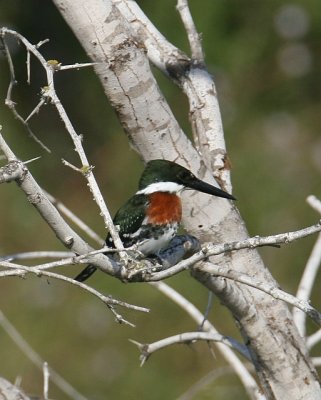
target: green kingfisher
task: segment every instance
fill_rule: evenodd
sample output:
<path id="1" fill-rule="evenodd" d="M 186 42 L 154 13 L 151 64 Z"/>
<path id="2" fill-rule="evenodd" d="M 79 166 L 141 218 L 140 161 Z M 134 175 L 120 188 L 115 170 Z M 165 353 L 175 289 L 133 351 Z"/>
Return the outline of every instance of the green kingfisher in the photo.
<path id="1" fill-rule="evenodd" d="M 115 226 L 119 229 L 119 235 L 125 248 L 133 246 L 145 256 L 157 256 L 158 252 L 166 248 L 177 232 L 182 218 L 182 209 L 181 200 L 179 194 L 185 189 L 192 189 L 212 195 L 232 200 L 236 199 L 228 193 L 197 178 L 192 172 L 180 165 L 170 161 L 160 159 L 156 159 L 148 162 L 140 178 L 138 190 L 118 211 L 115 216 L 113 221 Z M 80 274 L 75 277 L 76 280 L 82 282 L 89 278 L 97 269 L 92 265 L 88 265 Z M 113 248 L 113 242 L 111 236 L 108 234 L 106 241 L 107 246 Z"/>

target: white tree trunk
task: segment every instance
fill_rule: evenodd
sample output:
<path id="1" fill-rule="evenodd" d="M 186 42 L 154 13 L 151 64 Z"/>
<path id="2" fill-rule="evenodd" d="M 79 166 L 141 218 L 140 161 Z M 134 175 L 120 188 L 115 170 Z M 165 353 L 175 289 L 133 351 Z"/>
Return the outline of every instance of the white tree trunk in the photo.
<path id="1" fill-rule="evenodd" d="M 132 145 L 145 160 L 159 158 L 174 160 L 188 167 L 201 178 L 213 183 L 213 176 L 205 166 L 209 167 L 224 186 L 229 187 L 228 176 L 224 141 L 215 89 L 206 72 L 201 66 L 193 65 L 188 58 L 172 47 L 172 61 L 177 62 L 165 71 L 173 78 L 181 80 L 180 84 L 189 96 L 191 111 L 195 105 L 191 100 L 194 92 L 192 88 L 210 97 L 213 110 L 208 132 L 200 139 L 204 115 L 200 112 L 191 114 L 194 126 L 194 135 L 198 138 L 199 148 L 204 155 L 202 159 L 199 153 L 181 130 L 162 94 L 151 72 L 147 56 L 151 38 L 143 32 L 140 37 L 137 19 L 130 21 L 122 7 L 134 2 L 99 0 L 53 0 L 91 59 L 98 63 L 95 69 L 109 100 L 115 109 Z M 306 348 L 295 327 L 290 313 L 285 304 L 257 290 L 194 270 L 193 276 L 215 293 L 230 310 L 238 323 L 246 344 L 249 349 L 262 386 L 267 397 L 284 400 L 321 398 L 320 385 L 314 368 L 308 356 Z M 243 221 L 234 205 L 225 200 L 194 193 L 186 196 L 183 222 L 188 232 L 195 235 L 203 241 L 222 242 L 245 239 L 248 235 Z M 232 269 L 254 276 L 261 281 L 274 282 L 256 250 L 242 250 L 223 257 L 212 257 L 210 262 L 225 264 Z M 212 93 L 197 86 L 201 79 L 207 85 L 212 85 Z M 205 136 L 210 149 L 206 150 Z"/>

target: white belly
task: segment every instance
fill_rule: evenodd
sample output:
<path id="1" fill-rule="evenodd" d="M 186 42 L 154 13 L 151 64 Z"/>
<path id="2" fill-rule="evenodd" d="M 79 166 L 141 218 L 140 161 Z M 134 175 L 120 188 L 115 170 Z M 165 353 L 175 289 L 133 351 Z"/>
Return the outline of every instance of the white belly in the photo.
<path id="1" fill-rule="evenodd" d="M 153 238 L 149 238 L 139 243 L 137 247 L 139 251 L 140 251 L 145 255 L 157 254 L 159 251 L 165 249 L 169 244 L 176 234 L 177 233 L 178 225 L 179 224 L 175 223 L 166 228 L 158 237 Z"/>

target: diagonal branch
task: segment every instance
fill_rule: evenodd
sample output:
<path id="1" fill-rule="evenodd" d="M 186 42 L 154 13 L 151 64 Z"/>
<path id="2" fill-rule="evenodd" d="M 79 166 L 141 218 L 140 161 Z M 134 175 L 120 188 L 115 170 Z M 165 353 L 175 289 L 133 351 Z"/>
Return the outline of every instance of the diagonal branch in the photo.
<path id="1" fill-rule="evenodd" d="M 320 214 L 321 214 L 321 202 L 316 196 L 312 195 L 310 195 L 309 197 L 308 195 L 307 201 L 310 206 Z"/>
<path id="2" fill-rule="evenodd" d="M 314 333 L 315 334 L 310 335 L 307 339 L 307 346 L 310 351 L 315 345 L 321 341 L 321 328 Z"/>
<path id="3" fill-rule="evenodd" d="M 296 297 L 303 300 L 308 301 L 311 296 L 312 289 L 315 282 L 316 276 L 319 270 L 321 262 L 321 233 L 320 233 L 315 243 L 302 275 L 299 285 L 297 290 Z M 293 318 L 296 325 L 300 333 L 303 338 L 306 334 L 306 314 L 296 307 L 293 311 Z M 321 214 L 321 201 L 314 196 L 310 196 L 306 199 L 309 205 Z"/>
<path id="4" fill-rule="evenodd" d="M 169 337 L 150 344 L 143 344 L 136 341 L 130 339 L 131 342 L 137 345 L 141 353 L 140 359 L 141 363 L 141 367 L 145 363 L 150 356 L 154 352 L 162 349 L 169 346 L 180 343 L 186 343 L 188 344 L 195 341 L 210 341 L 219 342 L 234 349 L 239 350 L 238 348 L 234 346 L 234 341 L 227 337 L 217 333 L 207 332 L 187 332 L 180 334 Z"/>
<path id="5" fill-rule="evenodd" d="M 255 380 L 244 365 L 232 350 L 232 349 L 219 342 L 215 342 L 216 347 L 223 357 L 229 364 L 242 383 L 250 398 L 254 400 L 261 400 L 265 399 L 260 390 Z M 199 327 L 203 322 L 203 330 L 215 334 L 219 333 L 213 325 L 207 320 L 204 321 L 204 316 L 193 304 L 174 289 L 165 283 L 160 281 L 161 282 L 152 282 L 149 284 L 155 287 L 166 296 L 169 298 L 186 312 L 187 312 Z"/>
<path id="6" fill-rule="evenodd" d="M 89 187 L 100 210 L 106 226 L 110 233 L 116 248 L 119 249 L 123 249 L 123 246 L 106 205 L 89 163 L 82 145 L 82 136 L 77 134 L 55 90 L 54 79 L 54 73 L 62 69 L 59 63 L 55 60 L 50 60 L 47 62 L 39 51 L 37 46 L 33 45 L 23 36 L 17 32 L 6 28 L 1 28 L 0 35 L 4 40 L 6 35 L 12 36 L 22 42 L 28 52 L 32 54 L 41 64 L 45 71 L 47 79 L 47 85 L 42 90 L 42 98 L 38 106 L 41 107 L 41 102 L 50 102 L 56 107 L 57 111 L 74 143 L 76 152 L 78 154 L 82 164 L 82 170 L 83 176 L 87 179 Z M 121 259 L 126 263 L 127 261 L 127 256 L 126 252 L 120 252 Z M 12 61 L 8 52 L 10 61 L 12 62 L 8 64 L 13 67 Z M 11 94 L 12 87 L 9 87 L 10 89 L 9 93 Z M 89 63 L 89 65 L 94 65 L 97 63 Z M 28 126 L 26 122 L 23 120 L 24 124 Z M 71 69 L 69 65 L 67 69 Z"/>
<path id="7" fill-rule="evenodd" d="M 297 298 L 303 301 L 309 301 L 311 294 L 314 282 L 320 266 L 321 260 L 321 234 L 319 234 L 306 265 L 306 266 L 302 275 L 296 295 Z M 306 314 L 303 309 L 297 308 L 293 310 L 293 318 L 296 325 L 300 333 L 303 338 L 306 334 Z"/>
<path id="8" fill-rule="evenodd" d="M 317 324 L 321 327 L 321 313 L 310 305 L 309 301 L 299 299 L 292 295 L 285 292 L 274 285 L 266 282 L 259 281 L 259 280 L 237 271 L 231 270 L 225 266 L 221 266 L 215 265 L 211 263 L 203 263 L 202 266 L 196 267 L 198 269 L 203 272 L 209 273 L 213 276 L 218 276 L 226 278 L 249 286 L 264 292 L 270 295 L 274 298 L 285 302 L 293 306 L 298 308 L 306 314 Z"/>
<path id="9" fill-rule="evenodd" d="M 202 160 L 218 181 L 227 191 L 231 192 L 230 173 L 230 165 L 227 155 L 220 110 L 215 85 L 212 77 L 205 68 L 203 62 L 194 62 L 184 53 L 169 42 L 155 27 L 142 11 L 137 3 L 129 0 L 112 0 L 131 26 L 137 39 L 143 42 L 146 48 L 148 57 L 153 64 L 180 86 L 187 97 L 189 102 L 189 113 L 195 144 L 202 155 Z M 192 47 L 198 47 L 196 59 L 203 58 L 199 55 L 202 51 L 199 42 Z M 189 16 L 189 25 L 194 24 Z M 185 7 L 185 14 L 189 13 L 189 9 Z"/>
<path id="10" fill-rule="evenodd" d="M 243 249 L 253 249 L 259 247 L 283 244 L 287 244 L 297 240 L 321 231 L 321 225 L 319 221 L 317 224 L 301 229 L 301 230 L 263 237 L 256 236 L 242 241 L 219 244 L 217 245 L 209 243 L 203 245 L 201 251 L 200 251 L 189 258 L 180 262 L 173 267 L 163 271 L 152 274 L 151 276 L 146 278 L 146 280 L 153 281 L 157 281 L 171 277 L 184 270 L 188 269 L 198 262 L 203 260 L 208 257 Z"/>
<path id="11" fill-rule="evenodd" d="M 16 103 L 12 99 L 12 94 L 13 88 L 17 83 L 15 76 L 14 66 L 8 46 L 5 40 L 5 36 L 8 30 L 5 28 L 0 28 L 0 39 L 3 45 L 4 53 L 7 59 L 9 68 L 10 76 L 10 81 L 7 92 L 5 103 L 13 113 L 16 118 L 25 126 L 29 134 L 43 149 L 49 153 L 51 153 L 50 149 L 34 134 L 29 125 L 27 120 L 24 119 L 19 113 L 16 108 Z M 27 79 L 29 84 L 30 76 L 30 53 L 31 52 L 27 51 L 27 65 L 28 77 Z"/>
<path id="12" fill-rule="evenodd" d="M 58 199 L 57 199 L 46 191 L 44 189 L 44 192 L 48 198 L 57 209 L 77 226 L 85 233 L 87 234 L 87 236 L 96 241 L 99 245 L 103 246 L 105 245 L 105 241 L 100 237 L 86 224 L 68 208 Z"/>
<path id="13" fill-rule="evenodd" d="M 6 268 L 13 270 L 14 271 L 6 271 L 0 272 L 0 276 L 24 275 L 27 273 L 32 273 L 39 277 L 44 276 L 61 280 L 81 288 L 94 295 L 97 297 L 112 311 L 116 318 L 117 322 L 123 323 L 123 322 L 127 323 L 120 315 L 115 312 L 114 306 L 120 306 L 137 311 L 144 312 L 149 312 L 149 309 L 142 307 L 134 305 L 121 301 L 114 299 L 110 295 L 106 296 L 99 292 L 93 288 L 81 282 L 75 281 L 74 279 L 55 273 L 45 270 L 44 268 L 30 267 L 3 261 L 4 262 L 0 262 L 0 266 Z"/>
<path id="14" fill-rule="evenodd" d="M 181 17 L 183 23 L 186 30 L 191 50 L 192 59 L 199 63 L 204 63 L 204 56 L 200 38 L 200 36 L 197 31 L 191 14 L 187 0 L 177 0 L 177 5 L 176 7 Z"/>
<path id="15" fill-rule="evenodd" d="M 5 379 L 1 377 L 0 378 L 0 390 L 1 396 L 3 400 L 17 400 L 15 399 L 24 400 L 33 400 L 33 399 L 25 394 L 16 384 L 14 385 L 10 382 Z"/>
<path id="16" fill-rule="evenodd" d="M 65 247 L 77 254 L 87 254 L 93 250 L 65 221 L 61 216 L 57 210 L 49 200 L 44 193 L 31 174 L 27 167 L 20 162 L 23 174 L 17 181 L 17 183 L 27 197 L 28 201 L 33 205 L 48 224 Z M 116 275 L 121 274 L 121 267 L 110 259 L 102 254 L 98 254 L 94 256 L 95 258 L 95 263 L 98 267 L 112 275 Z M 0 132 L 0 147 L 9 161 L 14 161 L 19 164 L 19 161 L 9 147 Z"/>

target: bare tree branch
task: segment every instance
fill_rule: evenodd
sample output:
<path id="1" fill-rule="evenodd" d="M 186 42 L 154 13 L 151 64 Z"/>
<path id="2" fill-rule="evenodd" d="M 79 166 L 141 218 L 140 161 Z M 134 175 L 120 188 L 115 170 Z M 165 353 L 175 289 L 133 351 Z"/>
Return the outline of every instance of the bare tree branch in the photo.
<path id="1" fill-rule="evenodd" d="M 152 275 L 148 280 L 159 280 L 173 275 L 191 266 L 197 262 L 207 257 L 229 251 L 245 248 L 253 248 L 264 245 L 270 244 L 287 243 L 310 234 L 321 230 L 321 226 L 320 223 L 310 227 L 298 231 L 262 238 L 257 237 L 246 240 L 242 242 L 235 242 L 218 246 L 208 245 L 203 247 L 202 251 L 189 258 L 189 259 L 178 264 L 172 268 Z M 265 285 L 259 281 L 252 282 L 252 286 L 261 289 L 264 287 L 266 293 L 272 294 L 288 302 L 303 310 L 313 319 L 320 325 L 320 316 L 316 310 L 305 302 L 301 302 L 287 294 L 274 287 L 274 285 L 268 284 Z M 0 145 L 7 157 L 14 157 L 13 153 L 9 150 L 2 138 L 0 135 Z M 245 280 L 249 284 L 248 277 L 244 276 L 241 278 L 239 275 L 238 279 L 243 279 L 243 284 Z M 58 275 L 59 279 L 74 281 L 69 278 L 62 277 Z M 208 265 L 207 268 L 199 268 L 203 271 L 208 272 Z M 116 316 L 118 321 L 124 322 L 117 314 Z M 56 277 L 57 274 L 45 272 L 48 274 L 52 274 L 52 277 Z M 22 182 L 24 182 L 27 176 L 25 176 Z M 38 269 L 36 273 L 40 273 Z"/>
<path id="2" fill-rule="evenodd" d="M 37 210 L 57 236 L 60 241 L 68 248 L 77 254 L 89 254 L 93 249 L 88 244 L 84 242 L 76 232 L 72 230 L 46 196 L 29 171 L 26 166 L 22 164 L 21 167 L 22 175 L 17 181 L 18 185 L 23 191 L 32 205 L 34 205 Z M 120 266 L 102 254 L 95 254 L 95 264 L 103 270 L 107 271 L 112 275 L 116 275 L 120 273 Z M 1 134 L 0 135 L 0 148 L 6 156 L 9 161 L 19 162 L 12 151 L 6 143 Z"/>
<path id="3" fill-rule="evenodd" d="M 105 244 L 105 240 L 98 236 L 95 231 L 94 231 L 77 216 L 59 200 L 55 198 L 50 194 L 46 191 L 44 191 L 44 192 L 49 199 L 56 208 L 71 221 L 77 226 L 85 233 L 87 234 L 87 236 L 96 241 L 100 246 L 104 246 Z"/>
<path id="4" fill-rule="evenodd" d="M 298 299 L 308 302 L 311 296 L 312 289 L 320 266 L 321 260 L 321 234 L 319 234 L 311 253 L 303 273 L 301 279 L 296 295 Z M 293 312 L 293 317 L 296 324 L 301 335 L 304 336 L 306 335 L 306 313 L 302 310 L 296 308 Z"/>
<path id="5" fill-rule="evenodd" d="M 151 354 L 168 346 L 175 344 L 182 343 L 186 343 L 188 344 L 195 341 L 209 341 L 220 342 L 234 349 L 240 351 L 243 356 L 244 354 L 241 349 L 228 337 L 221 335 L 217 333 L 207 332 L 186 332 L 184 333 L 165 338 L 156 342 L 148 344 L 143 344 L 138 342 L 131 339 L 129 340 L 133 343 L 138 347 L 141 353 L 140 360 L 142 365 L 145 363 Z"/>
<path id="6" fill-rule="evenodd" d="M 70 25 L 92 59 L 97 62 L 95 69 L 132 142 L 145 159 L 162 158 L 181 161 L 209 181 L 213 181 L 211 170 L 224 187 L 229 188 L 229 168 L 215 87 L 211 78 L 205 69 L 196 65 L 180 51 L 175 51 L 168 57 L 168 44 L 157 33 L 150 21 L 140 24 L 140 18 L 126 15 L 121 7 L 136 2 L 116 0 L 80 0 L 76 3 L 71 0 L 53 0 Z M 292 317 L 284 304 L 273 300 L 262 292 L 233 282 L 227 285 L 225 278 L 218 277 L 193 267 L 194 276 L 205 286 L 218 295 L 223 303 L 227 305 L 237 320 L 245 340 L 249 347 L 262 387 L 270 398 L 293 399 L 296 393 L 308 400 L 320 397 L 320 389 L 315 370 L 307 354 L 304 342 L 299 336 L 292 321 Z M 184 221 L 189 233 L 199 236 L 202 242 L 226 243 L 241 243 L 248 235 L 239 214 L 233 206 L 224 201 L 204 200 L 197 194 L 190 201 L 184 213 Z M 197 151 L 182 132 L 151 74 L 145 54 L 146 48 L 149 56 L 155 50 L 155 59 L 172 79 L 182 87 L 190 101 L 190 112 Z M 244 248 L 240 251 L 229 252 L 228 257 L 219 257 L 220 262 L 231 265 L 231 269 L 274 285 L 273 278 L 263 264 L 257 252 Z M 201 162 L 199 151 L 204 158 Z M 85 170 L 91 167 L 86 163 Z M 137 28 L 143 28 L 139 34 Z M 213 263 L 218 263 L 216 256 Z"/>
<path id="7" fill-rule="evenodd" d="M 309 301 L 314 283 L 321 263 L 321 233 L 319 235 L 308 260 L 303 273 L 297 290 L 296 297 L 304 301 Z M 293 311 L 293 318 L 296 325 L 300 333 L 303 338 L 306 334 L 306 314 L 301 310 L 296 307 Z M 308 196 L 307 201 L 311 207 L 318 211 L 321 215 L 321 202 L 314 196 Z"/>
<path id="8" fill-rule="evenodd" d="M 11 384 L 10 382 L 5 379 L 1 377 L 0 378 L 0 386 L 1 400 L 18 400 L 16 399 L 23 400 L 33 400 L 32 398 L 28 396 L 16 385 Z"/>
<path id="9" fill-rule="evenodd" d="M 315 334 L 310 335 L 307 339 L 307 346 L 310 351 L 315 345 L 321 341 L 321 328 L 314 333 Z"/>
<path id="10" fill-rule="evenodd" d="M 244 386 L 245 389 L 251 399 L 256 400 L 262 400 L 266 398 L 264 397 L 252 376 L 244 365 L 230 348 L 219 342 L 214 343 L 218 350 L 229 364 Z M 219 334 L 214 325 L 207 320 L 203 322 L 204 318 L 203 314 L 189 301 L 179 293 L 164 282 L 153 282 L 149 284 L 156 288 L 182 308 L 186 312 L 187 312 L 199 327 L 202 322 L 203 324 L 203 330 L 215 334 Z"/>
<path id="11" fill-rule="evenodd" d="M 208 170 L 204 169 L 204 163 L 228 189 L 229 174 L 221 119 L 214 85 L 210 76 L 204 69 L 196 68 L 184 54 L 174 49 L 167 59 L 168 47 L 162 36 L 157 36 L 157 31 L 146 17 L 140 24 L 141 11 L 135 2 L 116 0 L 79 0 L 76 7 L 72 0 L 54 0 L 57 7 L 80 41 L 92 61 L 99 63 L 95 70 L 131 141 L 144 159 L 162 158 L 179 162 L 188 167 L 201 178 L 213 182 Z M 310 399 L 320 396 L 320 387 L 315 377 L 316 372 L 308 357 L 306 348 L 293 323 L 291 314 L 283 302 L 275 301 L 271 296 L 247 286 L 231 283 L 227 290 L 226 280 L 212 277 L 208 273 L 195 272 L 194 277 L 218 296 L 239 322 L 241 331 L 253 354 L 253 360 L 262 386 L 267 396 L 292 400 L 298 392 Z M 217 243 L 241 241 L 247 238 L 248 234 L 237 210 L 228 202 L 205 198 L 196 194 L 190 197 L 187 192 L 183 199 L 188 199 L 183 216 L 183 223 L 190 234 L 199 238 L 201 242 L 209 241 Z M 202 157 L 183 134 L 159 89 L 146 59 L 146 50 L 149 58 L 153 50 L 155 59 L 189 96 L 190 110 L 194 133 Z M 270 283 L 274 280 L 256 251 L 244 249 L 212 261 L 216 263 L 230 263 L 231 268 Z M 308 377 L 309 387 L 302 385 L 302 377 Z M 131 12 L 135 6 L 138 13 Z M 169 58 L 172 63 L 165 63 Z"/>
<path id="12" fill-rule="evenodd" d="M 164 37 L 155 27 L 142 11 L 136 2 L 125 0 L 113 0 L 112 3 L 114 3 L 128 22 L 135 33 L 136 38 L 144 43 L 150 61 L 182 88 L 188 99 L 190 108 L 190 117 L 195 143 L 202 155 L 202 160 L 210 171 L 213 171 L 215 177 L 227 191 L 231 191 L 230 174 L 230 165 L 227 156 L 220 111 L 215 86 L 212 78 L 204 67 L 203 63 L 194 63 L 187 55 L 167 41 Z M 189 13 L 188 7 L 184 8 L 186 14 Z M 188 24 L 194 24 L 190 20 Z M 192 235 L 196 232 L 190 232 Z M 198 53 L 203 50 L 199 49 Z"/>
<path id="13" fill-rule="evenodd" d="M 50 374 L 49 367 L 47 362 L 44 362 L 43 365 L 43 375 L 44 381 L 43 390 L 43 394 L 44 400 L 49 400 L 49 382 Z"/>
<path id="14" fill-rule="evenodd" d="M 192 59 L 200 63 L 204 63 L 204 56 L 200 38 L 200 36 L 197 32 L 190 10 L 188 4 L 188 0 L 177 0 L 177 5 L 176 7 L 180 15 L 188 36 L 189 43 L 191 50 Z"/>
<path id="15" fill-rule="evenodd" d="M 28 252 L 23 252 L 11 254 L 6 255 L 2 257 L 0 257 L 0 262 L 3 261 L 9 261 L 25 259 L 47 258 L 66 258 L 68 257 L 72 262 L 74 254 L 74 253 L 70 252 L 56 251 L 32 251 Z M 63 265 L 67 265 L 69 264 L 65 264 Z"/>
<path id="16" fill-rule="evenodd" d="M 9 163 L 4 166 L 0 168 L 0 184 L 5 182 L 10 183 L 8 182 L 14 181 L 21 178 L 24 174 L 25 173 L 24 166 L 21 162 L 13 160 L 12 159 Z M 1 133 L 1 128 L 0 131 Z"/>
<path id="17" fill-rule="evenodd" d="M 310 195 L 309 197 L 308 195 L 307 201 L 310 206 L 320 214 L 321 214 L 321 202 L 316 196 L 312 195 Z"/>
<path id="18" fill-rule="evenodd" d="M 321 357 L 312 357 L 312 361 L 313 363 L 316 367 L 320 367 L 321 365 Z"/>
<path id="19" fill-rule="evenodd" d="M 156 281 L 168 278 L 177 274 L 178 273 L 191 267 L 196 263 L 205 259 L 211 256 L 218 255 L 242 249 L 253 249 L 257 247 L 267 246 L 279 244 L 287 244 L 299 239 L 316 233 L 321 231 L 321 224 L 319 223 L 297 231 L 290 232 L 263 237 L 256 236 L 242 241 L 226 243 L 216 245 L 209 243 L 203 245 L 201 251 L 200 251 L 187 259 L 180 262 L 173 267 L 163 271 L 152 274 L 147 280 L 152 281 Z"/>
<path id="20" fill-rule="evenodd" d="M 100 210 L 106 226 L 111 234 L 114 244 L 117 249 L 123 249 L 123 246 L 106 205 L 98 185 L 96 181 L 82 145 L 82 136 L 77 134 L 59 98 L 56 93 L 54 83 L 54 73 L 62 69 L 58 62 L 46 61 L 38 50 L 36 46 L 32 45 L 28 40 L 17 32 L 6 28 L 1 28 L 0 35 L 5 43 L 5 36 L 10 35 L 20 40 L 24 45 L 29 53 L 33 54 L 38 60 L 40 62 L 46 73 L 48 86 L 44 87 L 42 91 L 42 100 L 51 102 L 56 108 L 60 117 L 64 123 L 66 128 L 72 139 L 76 150 L 82 163 L 82 174 L 87 179 L 89 187 Z M 125 265 L 127 261 L 127 256 L 126 252 L 120 252 L 120 256 Z M 11 91 L 12 87 L 9 87 L 8 93 L 11 95 Z M 37 108 L 38 110 L 41 105 L 39 104 Z M 90 65 L 95 65 L 95 63 L 90 63 Z M 10 104 L 13 103 L 10 99 Z M 7 47 L 5 48 L 9 51 Z"/>
<path id="21" fill-rule="evenodd" d="M 7 28 L 0 28 L 0 39 L 3 44 L 3 48 L 8 62 L 10 74 L 10 81 L 5 102 L 5 103 L 10 109 L 13 113 L 16 118 L 25 126 L 29 134 L 43 149 L 49 153 L 51 153 L 50 149 L 34 134 L 29 125 L 24 119 L 18 112 L 16 108 L 16 103 L 12 99 L 12 92 L 13 88 L 17 83 L 15 76 L 14 65 L 10 53 L 9 49 L 5 40 L 5 36 L 7 32 Z M 30 81 L 30 53 L 31 52 L 27 51 L 27 80 Z"/>
<path id="22" fill-rule="evenodd" d="M 222 277 L 238 282 L 245 284 L 254 288 L 262 291 L 270 295 L 276 299 L 281 300 L 298 308 L 306 314 L 317 324 L 321 327 L 321 313 L 313 307 L 311 306 L 309 302 L 295 297 L 283 291 L 270 283 L 262 282 L 252 277 L 246 275 L 237 271 L 231 270 L 224 266 L 220 266 L 209 263 L 203 263 L 202 266 L 198 267 L 201 271 L 209 273 L 213 276 L 218 276 Z"/>
<path id="23" fill-rule="evenodd" d="M 27 273 L 32 273 L 39 277 L 44 276 L 53 278 L 64 281 L 81 288 L 89 292 L 97 297 L 112 311 L 116 318 L 117 322 L 122 323 L 127 323 L 131 325 L 133 324 L 126 322 L 121 316 L 115 312 L 114 306 L 120 306 L 138 311 L 145 312 L 149 312 L 148 308 L 141 307 L 134 305 L 121 301 L 113 299 L 110 295 L 106 296 L 89 286 L 81 282 L 76 281 L 63 275 L 47 271 L 43 267 L 43 269 L 35 267 L 24 266 L 19 264 L 15 264 L 8 262 L 2 261 L 4 262 L 0 262 L 0 266 L 14 270 L 12 271 L 6 271 L 0 272 L 0 277 L 19 275 L 24 275 Z"/>

